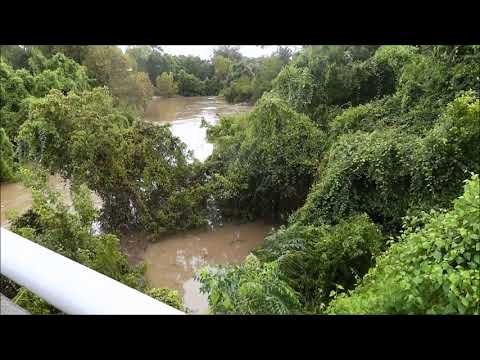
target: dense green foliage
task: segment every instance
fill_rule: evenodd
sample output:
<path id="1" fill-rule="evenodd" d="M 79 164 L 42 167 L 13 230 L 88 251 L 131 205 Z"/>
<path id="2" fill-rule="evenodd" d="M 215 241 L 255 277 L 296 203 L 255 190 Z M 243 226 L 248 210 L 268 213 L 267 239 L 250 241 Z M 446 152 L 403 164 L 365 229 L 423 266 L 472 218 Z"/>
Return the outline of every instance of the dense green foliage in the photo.
<path id="1" fill-rule="evenodd" d="M 125 104 L 139 111 L 143 111 L 146 105 L 153 95 L 153 86 L 151 81 L 146 72 L 138 71 L 134 71 L 134 66 L 129 58 L 123 54 L 122 50 L 115 46 L 90 46 L 87 51 L 83 63 L 86 67 L 90 76 L 94 81 L 95 85 L 100 86 L 108 86 L 113 96 L 118 99 L 120 103 Z"/>
<path id="2" fill-rule="evenodd" d="M 228 102 L 256 102 L 263 94 L 271 89 L 273 81 L 282 68 L 288 63 L 292 55 L 291 49 L 280 47 L 270 56 L 257 59 L 250 59 L 232 55 L 222 59 L 222 52 L 217 50 L 216 57 L 220 57 L 218 62 L 214 60 L 216 74 L 221 74 L 223 89 L 221 93 Z"/>
<path id="3" fill-rule="evenodd" d="M 5 132 L 3 128 L 0 128 L 0 147 L 1 151 L 0 164 L 0 182 L 9 181 L 13 179 L 14 175 L 13 147 Z"/>
<path id="4" fill-rule="evenodd" d="M 188 96 L 203 95 L 205 92 L 204 87 L 204 83 L 198 78 L 194 75 L 186 72 L 186 71 L 182 69 L 174 75 L 176 83 L 178 83 L 179 93 L 184 96 Z"/>
<path id="5" fill-rule="evenodd" d="M 14 70 L 11 66 L 0 60 L 0 103 L 1 125 L 5 130 L 10 139 L 13 141 L 21 124 L 24 120 L 24 113 L 29 111 L 28 107 L 30 99 L 36 97 L 43 97 L 52 89 L 57 89 L 65 94 L 71 91 L 81 91 L 89 88 L 87 76 L 84 68 L 62 54 L 58 54 L 51 58 L 47 59 L 38 50 L 34 49 L 31 56 L 28 60 L 29 66 L 29 70 L 23 69 Z"/>
<path id="6" fill-rule="evenodd" d="M 148 288 L 145 290 L 145 294 L 155 299 L 182 311 L 186 311 L 188 309 L 185 309 L 181 298 L 177 290 L 174 290 L 166 288 Z"/>
<path id="7" fill-rule="evenodd" d="M 396 129 L 378 130 L 350 134 L 340 137 L 332 148 L 320 180 L 312 189 L 304 206 L 295 216 L 295 220 L 304 223 L 312 223 L 335 222 L 344 217 L 356 213 L 367 212 L 371 218 L 385 226 L 399 227 L 403 216 L 413 207 L 426 209 L 436 206 L 447 206 L 450 201 L 458 195 L 467 170 L 480 173 L 480 165 L 476 148 L 480 135 L 480 101 L 474 93 L 468 93 L 457 98 L 449 104 L 433 128 L 426 132 L 422 138 Z"/>
<path id="8" fill-rule="evenodd" d="M 0 45 L 0 56 L 1 60 L 9 63 L 14 69 L 23 68 L 27 67 L 28 63 L 28 59 L 30 55 L 29 52 L 29 48 L 25 46 L 24 47 L 17 45 Z"/>
<path id="9" fill-rule="evenodd" d="M 338 287 L 345 289 L 352 288 L 360 277 L 367 272 L 373 261 L 375 255 L 380 254 L 385 242 L 379 229 L 365 216 L 359 216 L 342 222 L 337 225 L 331 226 L 324 225 L 317 227 L 311 225 L 307 226 L 296 224 L 287 228 L 283 227 L 273 234 L 266 238 L 263 248 L 256 251 L 257 256 L 264 261 L 276 261 L 282 274 L 286 277 L 288 284 L 301 295 L 301 301 L 305 309 L 312 310 L 328 302 L 330 293 Z"/>
<path id="10" fill-rule="evenodd" d="M 120 110 L 114 107 L 113 100 L 105 89 L 98 88 L 80 94 L 70 93 L 66 96 L 53 89 L 46 97 L 35 100 L 18 136 L 20 156 L 25 159 L 37 162 L 51 170 L 73 180 L 84 182 L 103 199 L 102 218 L 105 224 L 114 229 L 120 226 L 132 228 L 137 227 L 159 232 L 201 226 L 206 222 L 203 215 L 205 211 L 201 205 L 205 196 L 194 181 L 196 174 L 195 167 L 188 163 L 189 155 L 184 144 L 170 134 L 168 127 L 151 125 L 130 118 Z"/>
<path id="11" fill-rule="evenodd" d="M 158 92 L 159 95 L 166 97 L 171 97 L 177 94 L 178 92 L 178 85 L 175 81 L 172 73 L 169 73 L 165 72 L 163 73 L 157 77 L 156 81 L 156 85 Z"/>
<path id="12" fill-rule="evenodd" d="M 303 203 L 314 176 L 323 147 L 323 134 L 308 117 L 291 109 L 284 100 L 274 94 L 266 94 L 259 102 L 254 110 L 244 122 L 244 117 L 222 121 L 219 127 L 208 128 L 209 140 L 219 144 L 219 150 L 207 162 L 207 171 L 214 174 L 214 185 L 218 189 L 217 200 L 237 216 L 245 213 L 241 210 L 248 209 L 247 217 L 282 215 Z"/>
<path id="13" fill-rule="evenodd" d="M 218 314 L 291 314 L 300 310 L 300 303 L 294 290 L 283 280 L 277 262 L 265 263 L 261 262 L 253 255 L 249 255 L 242 265 L 216 268 L 213 272 L 206 269 L 200 272 L 199 278 L 202 283 L 202 291 L 209 292 L 209 303 L 211 312 Z"/>
<path id="14" fill-rule="evenodd" d="M 241 264 L 202 269 L 198 276 L 209 298 L 210 312 L 226 314 L 353 313 L 384 314 L 479 314 L 480 245 L 479 187 L 480 149 L 480 46 L 305 46 L 297 55 L 282 47 L 269 57 L 254 59 L 243 57 L 236 47 L 220 46 L 210 60 L 165 54 L 159 46 L 130 46 L 125 54 L 115 46 L 3 46 L 0 62 L 1 180 L 12 179 L 18 161 L 28 161 L 72 180 L 74 195 L 74 212 L 70 212 L 34 181 L 34 208 L 15 221 L 15 230 L 21 234 L 138 289 L 143 271 L 130 266 L 118 250 L 118 239 L 110 233 L 92 234 L 92 222 L 101 221 L 104 231 L 141 229 L 158 233 L 206 226 L 213 206 L 225 220 L 268 218 L 283 226 L 268 235 L 264 244 Z M 215 125 L 204 124 L 215 151 L 203 164 L 193 160 L 185 145 L 164 126 L 152 126 L 138 118 L 153 93 L 166 97 L 222 94 L 230 102 L 256 102 L 253 112 L 224 117 Z M 39 299 L 22 289 L 16 299 L 40 313 L 52 310 Z M 178 295 L 169 290 L 141 289 L 153 296 L 181 308 Z M 104 201 L 99 217 L 87 200 L 87 186 Z M 461 185 L 469 178 L 463 194 Z"/>
<path id="15" fill-rule="evenodd" d="M 272 91 L 264 95 L 252 113 L 222 120 L 208 130 L 209 138 L 215 145 L 214 152 L 205 165 L 215 189 L 214 195 L 224 216 L 264 217 L 267 209 L 283 218 L 290 214 L 287 224 L 266 238 L 264 245 L 255 251 L 258 270 L 268 265 L 275 269 L 275 282 L 292 290 L 301 305 L 300 313 L 478 313 L 478 264 L 475 259 L 479 244 L 479 223 L 478 204 L 467 210 L 459 210 L 454 222 L 436 215 L 409 235 L 400 235 L 405 220 L 432 209 L 435 213 L 451 206 L 451 202 L 461 195 L 462 184 L 471 172 L 480 173 L 480 103 L 478 90 L 480 67 L 480 46 L 310 46 L 305 48 L 274 78 Z M 212 311 L 224 313 L 265 313 L 262 296 L 257 291 L 240 290 L 242 283 L 259 283 L 256 274 L 248 272 L 241 266 L 223 268 L 221 275 L 204 269 L 202 276 Z M 462 202 L 478 189 L 478 178 L 473 178 L 463 198 L 456 201 L 452 215 Z M 335 305 L 328 307 L 334 293 L 352 291 L 349 297 L 340 296 Z M 247 309 L 237 298 L 250 298 Z M 400 244 L 389 247 L 391 236 Z M 295 306 L 286 312 L 299 312 L 299 307 Z M 224 298 L 229 299 L 229 307 L 223 306 Z M 288 127 L 288 120 L 294 121 L 293 129 Z M 283 294 L 273 301 L 284 301 Z M 451 262 L 463 252 L 458 262 Z M 258 309 L 253 308 L 258 296 Z M 282 199 L 290 206 L 282 207 Z M 370 268 L 372 273 L 362 280 Z M 461 243 L 460 236 L 468 243 Z"/>
<path id="16" fill-rule="evenodd" d="M 424 213 L 420 221 L 426 224 L 418 229 L 414 225 L 420 219 L 414 218 L 408 220 L 409 226 L 401 237 L 381 256 L 377 258 L 377 264 L 368 273 L 353 291 L 339 295 L 330 305 L 327 313 L 338 314 L 474 314 L 480 315 L 480 182 L 477 174 L 466 184 L 464 194 L 454 201 L 453 209 L 447 212 L 432 211 L 431 213 Z"/>
<path id="17" fill-rule="evenodd" d="M 33 203 L 32 208 L 23 215 L 13 219 L 12 226 L 13 231 L 60 254 L 140 291 L 180 309 L 184 308 L 176 293 L 166 289 L 149 288 L 143 276 L 146 267 L 142 264 L 136 265 L 129 264 L 126 256 L 120 251 L 119 240 L 115 235 L 106 233 L 96 234 L 93 230 L 94 224 L 97 220 L 97 213 L 90 198 L 90 190 L 84 184 L 72 186 L 72 199 L 73 205 L 71 209 L 63 203 L 59 194 L 48 188 L 45 174 L 36 169 L 34 173 L 27 169 L 22 169 L 23 181 L 32 188 Z M 58 313 L 58 311 L 28 290 L 21 288 L 14 299 L 16 303 L 35 314 L 43 314 Z"/>
<path id="18" fill-rule="evenodd" d="M 249 102 L 253 103 L 260 98 L 262 94 L 272 88 L 272 81 L 282 68 L 290 59 L 293 53 L 286 47 L 280 47 L 272 56 L 256 59 L 244 57 L 239 51 L 238 47 L 226 46 L 220 46 L 214 50 L 213 57 L 207 61 L 194 56 L 175 56 L 164 53 L 161 47 L 143 46 L 131 46 L 126 50 L 126 55 L 135 70 L 147 73 L 152 83 L 156 84 L 158 94 L 164 96 L 171 96 L 176 93 L 173 89 L 172 80 L 166 78 L 173 75 L 173 81 L 178 84 L 178 94 L 185 96 L 214 95 L 224 95 L 227 102 Z M 161 78 L 160 87 L 156 82 Z"/>

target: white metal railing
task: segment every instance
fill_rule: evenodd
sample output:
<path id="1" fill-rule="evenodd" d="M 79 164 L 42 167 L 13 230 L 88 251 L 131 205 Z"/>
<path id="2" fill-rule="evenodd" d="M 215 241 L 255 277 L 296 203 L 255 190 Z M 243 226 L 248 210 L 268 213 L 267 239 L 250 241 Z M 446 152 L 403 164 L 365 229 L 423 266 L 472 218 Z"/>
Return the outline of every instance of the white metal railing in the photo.
<path id="1" fill-rule="evenodd" d="M 55 307 L 68 314 L 184 314 L 184 313 L 106 276 L 22 237 L 8 230 L 1 228 L 0 236 L 1 250 L 0 269 L 2 274 L 19 284 L 27 288 Z"/>

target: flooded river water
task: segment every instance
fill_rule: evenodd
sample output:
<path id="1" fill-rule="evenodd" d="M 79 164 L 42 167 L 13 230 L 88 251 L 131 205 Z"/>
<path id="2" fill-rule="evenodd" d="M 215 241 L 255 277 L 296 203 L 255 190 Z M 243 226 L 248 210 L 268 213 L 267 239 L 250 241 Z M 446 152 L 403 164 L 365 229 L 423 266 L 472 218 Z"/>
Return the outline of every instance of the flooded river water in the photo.
<path id="1" fill-rule="evenodd" d="M 147 240 L 148 235 L 132 234 L 126 239 L 122 239 L 123 248 L 132 261 L 146 260 L 147 266 L 147 278 L 153 286 L 177 289 L 182 296 L 185 304 L 194 313 L 206 313 L 208 309 L 207 297 L 199 292 L 199 283 L 194 280 L 194 272 L 203 266 L 236 263 L 240 263 L 253 249 L 261 244 L 267 232 L 271 231 L 271 225 L 260 222 L 245 224 L 226 224 L 212 230 L 186 232 L 163 238 L 155 242 Z M 169 123 L 173 134 L 185 142 L 196 158 L 203 161 L 211 154 L 212 146 L 206 140 L 206 129 L 200 127 L 202 118 L 210 124 L 216 123 L 221 115 L 249 111 L 252 107 L 245 105 L 229 105 L 221 97 L 176 97 L 167 99 L 155 98 L 148 105 L 145 115 L 145 121 L 161 124 Z M 6 214 L 11 208 L 21 213 L 27 210 L 32 204 L 31 192 L 19 183 L 1 183 L 1 225 L 8 227 Z M 71 203 L 68 183 L 59 176 L 50 176 L 49 184 L 63 195 L 66 202 Z M 94 199 L 97 205 L 98 200 Z"/>
<path id="2" fill-rule="evenodd" d="M 20 183 L 0 183 L 0 204 L 1 226 L 9 228 L 9 224 L 7 214 L 12 209 L 20 215 L 31 207 L 32 203 L 32 195 L 30 190 Z M 67 204 L 71 204 L 71 200 L 68 181 L 63 180 L 60 176 L 56 175 L 57 176 L 49 176 L 48 181 L 49 186 L 56 191 L 62 194 L 63 201 Z"/>
<path id="3" fill-rule="evenodd" d="M 217 123 L 219 119 L 219 115 L 250 111 L 253 107 L 242 104 L 228 104 L 220 97 L 176 97 L 172 98 L 154 98 L 147 107 L 145 114 L 145 119 L 150 122 L 166 124 L 170 122 L 172 134 L 180 138 L 193 152 L 195 157 L 199 160 L 203 161 L 210 155 L 213 149 L 213 145 L 206 141 L 206 129 L 201 127 L 201 123 L 202 117 L 208 124 L 213 124 Z"/>
<path id="4" fill-rule="evenodd" d="M 184 303 L 193 313 L 204 314 L 208 312 L 207 296 L 200 292 L 200 284 L 194 278 L 195 271 L 206 265 L 216 265 L 238 263 L 242 262 L 252 249 L 261 245 L 265 236 L 273 227 L 262 222 L 244 224 L 227 224 L 212 231 L 193 231 L 168 237 L 148 246 L 143 259 L 147 262 L 147 270 L 146 277 L 153 286 L 177 289 L 183 296 Z"/>

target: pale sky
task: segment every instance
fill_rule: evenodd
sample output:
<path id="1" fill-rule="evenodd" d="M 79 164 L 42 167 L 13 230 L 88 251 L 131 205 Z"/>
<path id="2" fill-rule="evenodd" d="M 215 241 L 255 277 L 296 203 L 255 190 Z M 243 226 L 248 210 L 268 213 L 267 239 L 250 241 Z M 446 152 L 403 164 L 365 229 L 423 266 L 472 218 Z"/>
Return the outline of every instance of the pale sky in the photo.
<path id="1" fill-rule="evenodd" d="M 219 45 L 160 45 L 165 52 L 172 55 L 190 55 L 197 56 L 203 59 L 208 60 L 213 54 L 213 50 Z M 240 45 L 240 51 L 244 56 L 251 57 L 258 57 L 266 55 L 269 55 L 277 49 L 277 46 L 270 45 L 266 46 L 265 45 L 263 49 L 259 46 L 251 45 Z M 294 50 L 299 49 L 301 46 L 291 45 L 287 45 Z M 124 52 L 128 46 L 122 45 L 121 44 L 120 46 Z"/>

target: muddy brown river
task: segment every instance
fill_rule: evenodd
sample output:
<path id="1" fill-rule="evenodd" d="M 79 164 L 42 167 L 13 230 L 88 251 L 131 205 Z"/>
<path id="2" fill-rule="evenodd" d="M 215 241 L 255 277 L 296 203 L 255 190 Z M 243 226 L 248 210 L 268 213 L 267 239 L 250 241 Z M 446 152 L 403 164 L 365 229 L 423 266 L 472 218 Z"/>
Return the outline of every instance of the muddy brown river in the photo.
<path id="1" fill-rule="evenodd" d="M 122 239 L 123 244 L 127 243 L 127 248 L 122 247 L 130 256 L 132 261 L 145 260 L 147 264 L 146 277 L 153 286 L 177 289 L 182 296 L 185 304 L 194 314 L 204 314 L 208 312 L 207 297 L 199 291 L 200 284 L 194 280 L 194 272 L 204 265 L 234 264 L 242 262 L 252 249 L 260 245 L 266 234 L 272 229 L 271 225 L 260 222 L 245 224 L 227 224 L 211 230 L 186 232 L 163 238 L 155 243 L 146 240 L 146 235 L 132 234 L 126 239 Z M 167 99 L 153 98 L 146 110 L 145 121 L 161 124 L 169 123 L 173 134 L 185 142 L 196 158 L 203 161 L 211 154 L 212 146 L 206 140 L 206 129 L 200 127 L 202 118 L 210 124 L 216 123 L 221 115 L 249 111 L 253 108 L 243 104 L 232 105 L 227 103 L 220 97 L 177 97 Z M 32 206 L 31 192 L 20 183 L 1 183 L 0 187 L 1 191 L 1 225 L 8 228 L 7 212 L 12 209 L 21 214 Z M 63 180 L 60 176 L 50 176 L 48 181 L 51 187 L 61 193 L 65 203 L 71 204 L 68 181 Z M 100 199 L 94 195 L 93 199 L 97 208 L 102 205 Z"/>
<path id="2" fill-rule="evenodd" d="M 252 249 L 260 245 L 266 235 L 273 227 L 260 221 L 247 224 L 227 224 L 212 231 L 191 231 L 183 234 L 179 234 L 163 239 L 147 247 L 144 258 L 147 264 L 147 271 L 146 276 L 152 286 L 176 289 L 183 295 L 184 304 L 195 314 L 208 314 L 208 305 L 207 296 L 200 292 L 200 284 L 194 278 L 195 271 L 206 265 L 236 264 L 242 262 Z"/>
<path id="3" fill-rule="evenodd" d="M 13 210 L 20 215 L 31 207 L 32 203 L 32 198 L 31 191 L 20 183 L 0 183 L 0 204 L 1 226 L 9 228 L 9 222 L 7 216 L 9 211 Z M 71 200 L 68 181 L 63 180 L 60 176 L 56 175 L 57 176 L 49 176 L 48 181 L 49 186 L 57 192 L 61 193 L 63 201 L 67 204 L 71 204 Z"/>
<path id="4" fill-rule="evenodd" d="M 217 123 L 220 115 L 251 111 L 252 107 L 244 104 L 228 104 L 222 97 L 198 97 L 194 97 L 154 98 L 147 107 L 145 114 L 145 120 L 151 122 L 163 124 L 170 123 L 172 134 L 178 137 L 193 151 L 194 157 L 201 161 L 205 160 L 211 153 L 213 149 L 213 145 L 206 141 L 206 129 L 200 127 L 202 118 L 209 124 L 213 124 Z"/>

